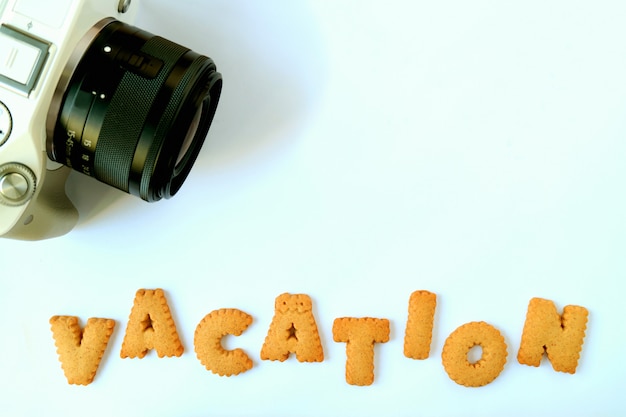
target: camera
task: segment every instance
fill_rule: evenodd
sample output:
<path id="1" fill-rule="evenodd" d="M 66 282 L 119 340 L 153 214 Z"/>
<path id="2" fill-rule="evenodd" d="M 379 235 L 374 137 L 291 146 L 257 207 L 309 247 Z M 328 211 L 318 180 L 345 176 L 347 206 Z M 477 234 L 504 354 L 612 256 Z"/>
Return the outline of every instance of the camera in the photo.
<path id="1" fill-rule="evenodd" d="M 66 180 L 72 168 L 111 186 L 150 202 L 172 197 L 177 193 L 195 162 L 214 117 L 222 88 L 222 78 L 211 59 L 180 45 L 132 26 L 140 0 L 0 0 L 0 236 L 24 240 L 38 240 L 60 236 L 70 231 L 77 223 L 78 212 L 65 193 Z"/>

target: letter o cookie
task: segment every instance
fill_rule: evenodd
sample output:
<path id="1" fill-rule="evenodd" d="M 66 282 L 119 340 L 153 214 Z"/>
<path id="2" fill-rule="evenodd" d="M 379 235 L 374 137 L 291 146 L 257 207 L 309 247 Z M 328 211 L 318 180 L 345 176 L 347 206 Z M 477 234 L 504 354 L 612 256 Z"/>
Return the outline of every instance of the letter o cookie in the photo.
<path id="1" fill-rule="evenodd" d="M 496 379 L 503 369 L 507 358 L 507 348 L 504 338 L 496 328 L 486 322 L 473 322 L 462 325 L 449 335 L 444 345 L 442 355 L 442 362 L 445 370 L 451 379 L 457 383 L 469 387 L 478 387 L 486 385 Z M 482 348 L 482 357 L 476 363 L 471 363 L 468 359 L 468 353 L 476 344 Z"/>

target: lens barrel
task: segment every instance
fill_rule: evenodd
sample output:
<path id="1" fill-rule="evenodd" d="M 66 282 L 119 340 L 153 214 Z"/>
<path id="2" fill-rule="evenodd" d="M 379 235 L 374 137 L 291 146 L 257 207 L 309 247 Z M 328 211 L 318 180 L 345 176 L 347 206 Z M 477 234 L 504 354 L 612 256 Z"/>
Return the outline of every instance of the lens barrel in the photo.
<path id="1" fill-rule="evenodd" d="M 47 153 L 50 158 L 110 185 L 148 201 L 155 201 L 175 195 L 181 187 L 196 159 L 211 125 L 221 93 L 222 79 L 212 60 L 175 43 L 113 19 L 106 19 L 94 26 L 80 43 L 69 62 L 55 93 L 48 117 Z"/>

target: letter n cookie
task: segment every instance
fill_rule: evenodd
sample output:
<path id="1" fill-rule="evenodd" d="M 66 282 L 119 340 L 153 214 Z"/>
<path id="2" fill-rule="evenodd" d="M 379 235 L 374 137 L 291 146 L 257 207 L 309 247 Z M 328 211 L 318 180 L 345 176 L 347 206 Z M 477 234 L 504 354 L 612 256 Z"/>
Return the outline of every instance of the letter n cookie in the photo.
<path id="1" fill-rule="evenodd" d="M 517 358 L 518 363 L 538 367 L 545 352 L 555 371 L 570 373 L 575 373 L 577 366 L 585 335 L 588 312 L 584 307 L 569 305 L 564 307 L 562 317 L 558 313 L 555 305 L 552 301 L 539 298 L 532 298 L 529 303 Z"/>

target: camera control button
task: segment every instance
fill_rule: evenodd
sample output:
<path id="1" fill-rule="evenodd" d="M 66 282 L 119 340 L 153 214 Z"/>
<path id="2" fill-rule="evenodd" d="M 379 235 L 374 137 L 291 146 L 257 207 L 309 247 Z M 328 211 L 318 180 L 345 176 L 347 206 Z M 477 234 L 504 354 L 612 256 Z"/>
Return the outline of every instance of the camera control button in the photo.
<path id="1" fill-rule="evenodd" d="M 40 49 L 4 34 L 0 34 L 0 72 L 7 77 L 21 84 L 25 85 L 28 81 L 39 58 L 41 53 Z"/>
<path id="2" fill-rule="evenodd" d="M 31 92 L 38 80 L 47 58 L 50 44 L 44 41 L 21 32 L 6 25 L 0 26 L 0 80 L 9 86 L 14 88 L 27 94 Z"/>
<path id="3" fill-rule="evenodd" d="M 29 185 L 27 179 L 19 173 L 10 173 L 3 176 L 0 180 L 0 190 L 5 198 L 13 200 L 21 199 L 27 193 Z"/>
<path id="4" fill-rule="evenodd" d="M 11 206 L 19 206 L 25 204 L 33 195 L 35 191 L 36 181 L 35 176 L 31 170 L 22 164 L 14 163 L 11 163 L 0 166 L 0 204 Z"/>

